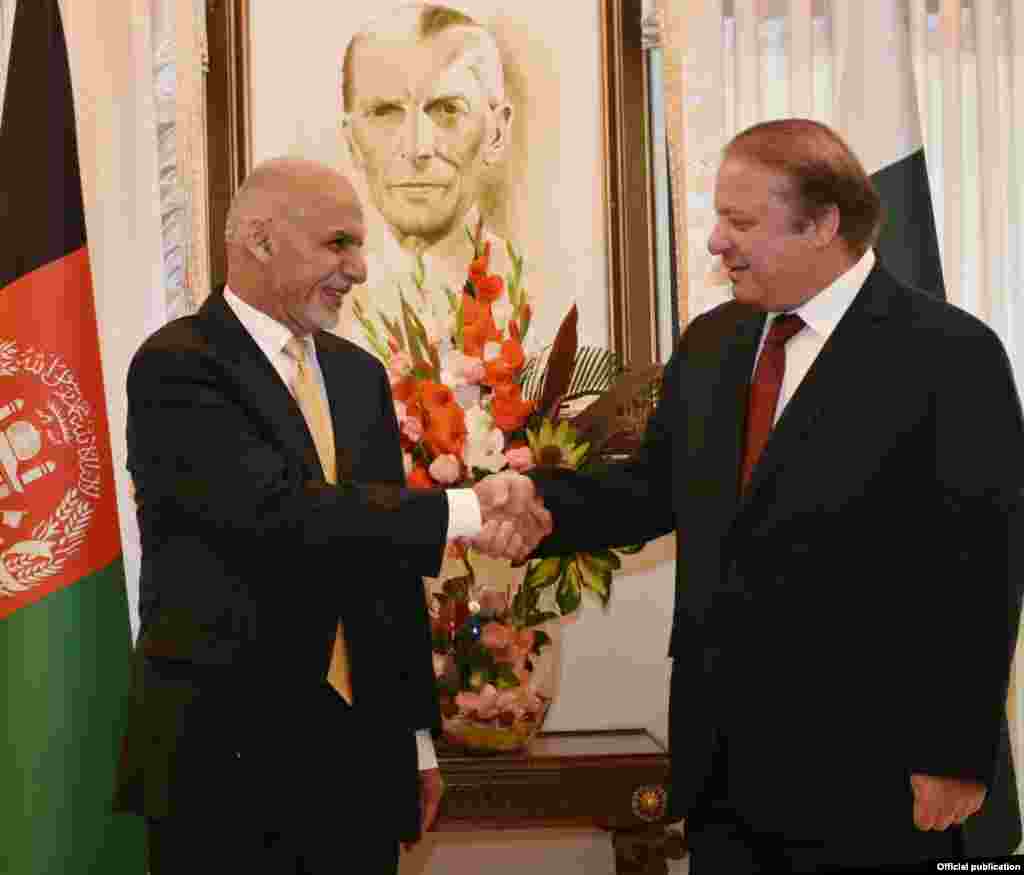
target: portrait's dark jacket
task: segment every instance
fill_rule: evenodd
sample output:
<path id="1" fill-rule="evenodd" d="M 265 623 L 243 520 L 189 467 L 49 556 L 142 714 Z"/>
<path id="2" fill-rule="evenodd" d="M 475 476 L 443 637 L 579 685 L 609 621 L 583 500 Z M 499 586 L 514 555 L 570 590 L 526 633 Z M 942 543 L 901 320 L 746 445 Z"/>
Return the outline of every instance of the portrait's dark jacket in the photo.
<path id="1" fill-rule="evenodd" d="M 554 535 L 541 544 L 540 555 L 635 543 L 675 530 L 678 534 L 677 587 L 671 637 L 670 745 L 673 763 L 672 808 L 679 818 L 691 810 L 704 786 L 717 736 L 729 737 L 731 799 L 753 823 L 782 835 L 827 834 L 831 824 L 850 818 L 870 834 L 872 814 L 888 810 L 912 817 L 910 773 L 980 779 L 989 787 L 985 807 L 963 830 L 969 853 L 1008 854 L 1020 841 L 1016 791 L 1009 757 L 1005 706 L 1020 609 L 1024 443 L 1020 405 L 1005 352 L 993 332 L 967 312 L 901 285 L 877 263 L 777 422 L 742 499 L 738 482 L 748 390 L 765 316 L 732 300 L 693 320 L 665 370 L 662 396 L 636 460 L 599 479 L 563 472 L 534 475 L 556 522 Z"/>
<path id="2" fill-rule="evenodd" d="M 416 729 L 440 729 L 422 576 L 439 572 L 449 512 L 443 492 L 405 490 L 399 434 L 386 372 L 372 356 L 330 333 L 318 332 L 314 339 L 328 394 L 338 456 L 338 486 L 327 485 L 305 419 L 276 371 L 218 292 L 214 293 L 196 315 L 171 322 L 145 341 L 128 373 L 128 464 L 141 502 L 138 515 L 141 536 L 140 631 L 135 655 L 133 696 L 119 766 L 116 808 L 156 817 L 216 809 L 237 784 L 255 805 L 297 817 L 327 793 L 337 807 L 347 798 L 371 806 L 387 797 L 387 818 L 400 838 L 415 838 L 419 831 Z M 360 723 L 376 727 L 369 737 L 319 744 L 310 726 L 311 702 L 321 702 L 338 617 L 344 621 Z M 334 781 L 340 760 L 351 766 L 344 786 Z"/>

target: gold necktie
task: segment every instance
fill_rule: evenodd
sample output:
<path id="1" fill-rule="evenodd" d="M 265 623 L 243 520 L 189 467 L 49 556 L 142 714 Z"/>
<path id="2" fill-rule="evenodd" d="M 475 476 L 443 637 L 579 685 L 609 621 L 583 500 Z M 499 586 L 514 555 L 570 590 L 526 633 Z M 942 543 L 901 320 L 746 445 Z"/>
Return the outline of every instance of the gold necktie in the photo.
<path id="1" fill-rule="evenodd" d="M 332 425 L 324 399 L 307 360 L 307 346 L 300 338 L 292 337 L 286 345 L 284 350 L 296 363 L 296 376 L 292 383 L 292 391 L 304 416 L 315 444 L 327 482 L 333 484 L 337 482 L 336 456 Z M 339 620 L 327 676 L 327 680 L 336 691 L 351 704 L 353 700 L 349 662 L 343 626 Z"/>

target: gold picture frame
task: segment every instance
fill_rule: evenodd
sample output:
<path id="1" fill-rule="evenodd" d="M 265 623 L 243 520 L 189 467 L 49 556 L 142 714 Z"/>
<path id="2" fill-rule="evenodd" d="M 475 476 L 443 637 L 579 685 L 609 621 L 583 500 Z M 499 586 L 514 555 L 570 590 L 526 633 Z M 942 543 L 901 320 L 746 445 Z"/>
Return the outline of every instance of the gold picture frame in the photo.
<path id="1" fill-rule="evenodd" d="M 601 32 L 594 37 L 600 40 L 601 69 L 599 94 L 580 95 L 580 99 L 598 98 L 603 110 L 603 179 L 607 265 L 609 346 L 633 367 L 657 361 L 652 175 L 650 169 L 646 59 L 641 36 L 642 0 L 594 0 L 600 6 Z M 253 163 L 251 0 L 207 0 L 207 35 L 209 51 L 206 97 L 210 263 L 211 287 L 225 283 L 224 224 L 231 199 Z"/>

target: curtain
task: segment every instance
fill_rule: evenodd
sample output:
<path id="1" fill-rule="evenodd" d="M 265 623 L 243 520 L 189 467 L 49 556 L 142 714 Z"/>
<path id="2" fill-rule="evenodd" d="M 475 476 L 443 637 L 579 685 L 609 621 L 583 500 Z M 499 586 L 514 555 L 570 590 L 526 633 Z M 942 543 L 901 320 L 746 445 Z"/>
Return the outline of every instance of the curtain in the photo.
<path id="1" fill-rule="evenodd" d="M 947 299 L 983 319 L 999 334 L 1010 354 L 1020 388 L 1024 371 L 1024 280 L 1022 204 L 1024 176 L 1024 4 L 1018 0 L 870 0 L 893 3 L 891 11 L 904 26 L 912 60 L 914 82 Z M 788 116 L 810 117 L 839 128 L 839 89 L 844 69 L 855 60 L 844 56 L 845 38 L 865 7 L 850 0 L 676 0 L 686 8 L 683 133 L 686 144 L 687 254 L 690 317 L 698 315 L 730 297 L 727 278 L 719 273 L 705 246 L 715 222 L 713 201 L 714 181 L 722 147 L 735 133 L 759 121 Z M 1024 792 L 1024 698 L 1021 694 L 1022 672 L 1016 666 L 1009 700 L 1018 784 Z"/>
<path id="2" fill-rule="evenodd" d="M 1020 301 L 1024 231 L 1021 221 L 1021 186 L 1024 163 L 1024 84 L 1014 87 L 1024 75 L 1024 5 L 1008 0 L 894 0 L 909 32 L 921 124 L 948 299 L 986 320 L 1007 344 L 1019 379 L 1024 351 L 1024 309 Z M 843 59 L 835 55 L 851 16 L 860 14 L 859 5 L 842 0 L 688 0 L 685 126 L 688 149 L 687 176 L 691 316 L 704 311 L 728 297 L 726 279 L 716 274 L 704 247 L 714 222 L 713 187 L 720 149 L 731 136 L 756 121 L 801 114 L 835 126 Z"/>

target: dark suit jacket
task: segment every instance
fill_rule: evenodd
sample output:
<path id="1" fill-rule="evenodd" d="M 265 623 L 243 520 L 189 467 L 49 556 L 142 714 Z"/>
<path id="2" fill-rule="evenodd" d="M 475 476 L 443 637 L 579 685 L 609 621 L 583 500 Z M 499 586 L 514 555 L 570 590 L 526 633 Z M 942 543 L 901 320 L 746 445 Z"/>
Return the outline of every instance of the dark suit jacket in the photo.
<path id="1" fill-rule="evenodd" d="M 406 491 L 398 431 L 386 372 L 376 360 L 348 342 L 322 331 L 314 337 L 328 392 L 338 458 L 339 486 L 327 485 L 302 413 L 273 367 L 217 292 L 196 315 L 171 322 L 148 339 L 135 356 L 128 374 L 128 462 L 141 502 L 140 634 L 135 657 L 133 701 L 118 774 L 117 808 L 155 817 L 215 810 L 240 794 L 273 819 L 274 813 L 300 817 L 329 793 L 334 805 L 362 790 L 361 804 L 374 805 L 372 787 L 382 788 L 388 808 L 377 813 L 402 838 L 415 838 L 419 828 L 415 729 L 440 729 L 421 576 L 438 573 L 449 515 L 444 493 Z M 356 740 L 320 738 L 310 725 L 322 694 L 338 617 L 345 622 L 359 722 L 375 731 Z M 373 764 L 373 782 L 359 782 L 364 764 Z M 338 769 L 348 769 L 345 786 L 338 786 Z"/>
<path id="2" fill-rule="evenodd" d="M 598 480 L 563 473 L 536 476 L 555 519 L 555 534 L 540 547 L 544 555 L 643 540 L 678 531 L 677 591 L 670 649 L 674 662 L 670 715 L 674 813 L 683 817 L 701 796 L 718 734 L 729 739 L 730 799 L 756 824 L 791 835 L 824 833 L 838 817 L 863 821 L 883 803 L 911 818 L 910 772 L 976 778 L 989 785 L 989 801 L 965 831 L 975 853 L 1006 853 L 1020 842 L 1019 819 L 1007 744 L 1005 702 L 1019 615 L 1021 490 L 1024 485 L 1024 438 L 1020 405 L 1004 350 L 993 332 L 967 313 L 900 284 L 878 264 L 785 409 L 741 499 L 737 496 L 747 394 L 765 316 L 731 301 L 692 321 L 665 371 L 663 394 L 637 460 Z"/>

